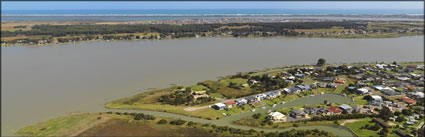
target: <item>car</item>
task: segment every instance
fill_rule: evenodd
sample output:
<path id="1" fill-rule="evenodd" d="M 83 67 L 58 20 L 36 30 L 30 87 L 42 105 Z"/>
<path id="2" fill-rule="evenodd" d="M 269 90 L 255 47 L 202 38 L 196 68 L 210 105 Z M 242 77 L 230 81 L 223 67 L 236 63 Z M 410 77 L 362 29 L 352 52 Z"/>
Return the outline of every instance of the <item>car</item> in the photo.
<path id="1" fill-rule="evenodd" d="M 266 109 L 266 107 L 262 107 L 262 109 Z"/>
<path id="2" fill-rule="evenodd" d="M 251 112 L 255 112 L 256 110 L 257 109 L 252 109 Z"/>
<path id="3" fill-rule="evenodd" d="M 273 104 L 272 107 L 276 107 L 276 104 Z"/>

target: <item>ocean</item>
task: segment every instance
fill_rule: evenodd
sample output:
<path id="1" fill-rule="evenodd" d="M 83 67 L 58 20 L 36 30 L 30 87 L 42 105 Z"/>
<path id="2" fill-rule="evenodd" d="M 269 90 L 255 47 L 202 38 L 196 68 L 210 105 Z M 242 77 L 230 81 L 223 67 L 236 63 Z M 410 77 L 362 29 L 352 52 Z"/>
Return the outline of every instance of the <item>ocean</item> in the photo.
<path id="1" fill-rule="evenodd" d="M 217 9 L 215 10 L 208 9 L 204 10 L 2 10 L 1 17 L 2 21 L 36 20 L 116 20 L 159 20 L 182 19 L 195 19 L 207 17 L 212 18 L 210 17 L 237 16 L 260 16 L 283 15 L 423 15 L 425 11 L 421 10 L 410 9 L 396 10 L 372 9 L 364 10 L 366 9 L 358 10 L 293 10 L 271 9 Z"/>

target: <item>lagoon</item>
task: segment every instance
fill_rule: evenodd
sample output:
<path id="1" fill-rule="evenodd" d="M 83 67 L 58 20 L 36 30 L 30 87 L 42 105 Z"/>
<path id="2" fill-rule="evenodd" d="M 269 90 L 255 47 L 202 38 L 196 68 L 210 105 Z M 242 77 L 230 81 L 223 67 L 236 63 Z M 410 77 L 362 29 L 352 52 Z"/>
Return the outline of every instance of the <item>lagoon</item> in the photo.
<path id="1" fill-rule="evenodd" d="M 2 47 L 2 136 L 11 135 L 18 129 L 30 124 L 41 122 L 54 117 L 63 115 L 73 112 L 86 112 L 109 111 L 103 108 L 106 102 L 143 92 L 150 88 L 165 88 L 172 84 L 187 85 L 206 80 L 213 80 L 217 77 L 242 72 L 289 65 L 314 64 L 318 58 L 325 58 L 330 63 L 376 62 L 411 61 L 424 61 L 424 36 L 412 36 L 410 37 L 375 39 L 340 39 L 318 38 L 195 38 L 168 40 L 155 40 L 107 41 L 84 42 L 47 46 L 36 46 Z"/>

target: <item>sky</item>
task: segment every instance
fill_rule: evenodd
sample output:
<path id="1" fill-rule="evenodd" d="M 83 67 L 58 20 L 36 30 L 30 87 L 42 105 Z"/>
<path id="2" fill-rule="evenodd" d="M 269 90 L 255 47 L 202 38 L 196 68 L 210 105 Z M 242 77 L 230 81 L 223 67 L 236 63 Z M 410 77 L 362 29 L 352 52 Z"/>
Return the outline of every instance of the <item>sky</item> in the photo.
<path id="1" fill-rule="evenodd" d="M 350 2 L 301 2 L 226 2 L 213 2 L 209 1 L 199 2 L 150 2 L 112 2 L 98 1 L 86 2 L 82 1 L 76 2 L 67 2 L 63 1 L 59 2 L 49 2 L 36 1 L 32 2 L 2 2 L 1 10 L 107 10 L 132 10 L 155 9 L 330 9 L 328 10 L 337 9 L 353 10 L 358 9 L 410 9 L 415 10 L 420 9 L 424 9 L 424 1 L 408 2 L 370 2 L 366 1 Z"/>

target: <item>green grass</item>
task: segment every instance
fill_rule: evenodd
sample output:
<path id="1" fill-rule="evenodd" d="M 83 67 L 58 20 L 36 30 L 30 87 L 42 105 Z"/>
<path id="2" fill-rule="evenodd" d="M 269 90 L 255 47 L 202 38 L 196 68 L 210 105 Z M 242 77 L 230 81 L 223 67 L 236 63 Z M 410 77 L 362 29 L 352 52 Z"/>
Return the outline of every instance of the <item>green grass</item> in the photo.
<path id="1" fill-rule="evenodd" d="M 275 104 L 273 101 L 269 100 L 263 100 L 263 102 L 269 105 L 271 105 Z"/>
<path id="2" fill-rule="evenodd" d="M 371 136 L 374 137 L 379 137 L 378 132 L 376 131 L 365 129 L 359 129 L 362 127 L 366 125 L 367 124 L 372 125 L 376 123 L 370 123 L 371 119 L 369 118 L 366 118 L 362 119 L 357 119 L 360 120 L 352 123 L 346 123 L 344 126 L 348 127 L 350 129 L 356 134 L 359 136 L 364 137 L 362 136 L 367 137 Z"/>
<path id="3" fill-rule="evenodd" d="M 71 115 L 65 116 L 52 119 L 45 122 L 29 126 L 26 127 L 21 129 L 16 132 L 17 135 L 30 136 L 68 136 L 85 128 L 88 127 L 97 121 L 98 121 L 97 117 L 101 116 L 97 114 L 73 114 Z"/>
<path id="4" fill-rule="evenodd" d="M 208 90 L 208 88 L 202 85 L 195 85 L 191 86 L 192 91 L 199 91 L 204 90 Z"/>
<path id="5" fill-rule="evenodd" d="M 228 78 L 220 80 L 220 82 L 224 83 L 226 86 L 230 84 L 228 83 L 234 83 L 238 85 L 246 84 L 248 80 L 247 79 L 239 78 L 229 79 L 231 78 Z"/>
<path id="6" fill-rule="evenodd" d="M 368 104 L 367 100 L 364 100 L 363 97 L 365 96 L 357 96 L 357 95 L 354 97 L 355 101 L 349 104 L 352 105 L 364 105 Z"/>

